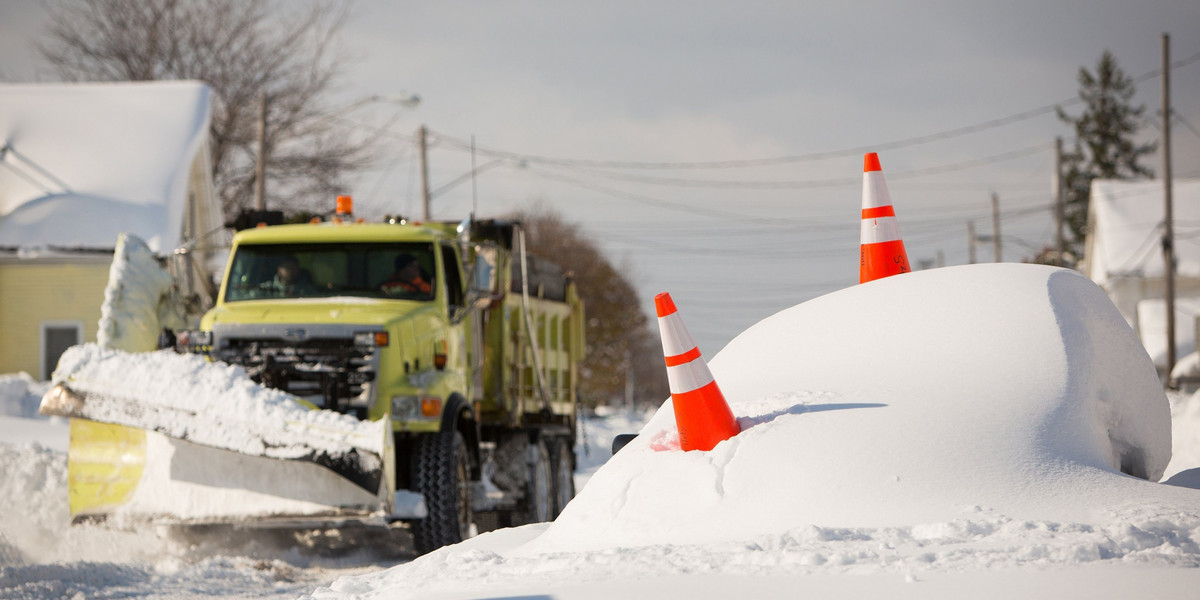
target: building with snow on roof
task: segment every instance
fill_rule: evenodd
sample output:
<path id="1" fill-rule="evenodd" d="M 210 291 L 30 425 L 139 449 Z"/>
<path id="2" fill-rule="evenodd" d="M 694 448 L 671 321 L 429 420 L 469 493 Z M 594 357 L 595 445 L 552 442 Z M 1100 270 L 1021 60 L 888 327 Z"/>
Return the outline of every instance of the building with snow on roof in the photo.
<path id="1" fill-rule="evenodd" d="M 215 197 L 208 143 L 211 90 L 201 82 L 173 82 L 0 85 L 0 373 L 22 371 L 47 379 L 64 349 L 72 345 L 95 340 L 115 249 L 122 232 L 141 239 L 169 269 L 183 297 L 205 304 L 212 295 L 212 272 L 225 237 L 219 199 Z"/>
<path id="2" fill-rule="evenodd" d="M 1165 369 L 1167 346 L 1165 295 L 1166 284 L 1162 242 L 1164 227 L 1164 182 L 1160 180 L 1097 180 L 1092 183 L 1083 273 L 1104 289 L 1125 318 L 1138 334 L 1160 373 Z M 1175 287 L 1175 328 L 1176 356 L 1183 359 L 1196 350 L 1196 318 L 1200 313 L 1200 179 L 1175 179 L 1172 187 L 1174 244 L 1176 260 Z"/>

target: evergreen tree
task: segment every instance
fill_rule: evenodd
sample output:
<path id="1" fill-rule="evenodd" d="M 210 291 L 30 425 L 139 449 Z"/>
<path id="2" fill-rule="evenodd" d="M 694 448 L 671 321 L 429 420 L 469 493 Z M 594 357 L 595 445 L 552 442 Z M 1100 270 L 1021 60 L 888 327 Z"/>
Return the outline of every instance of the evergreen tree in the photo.
<path id="1" fill-rule="evenodd" d="M 1138 162 L 1142 157 L 1153 152 L 1157 143 L 1139 145 L 1133 140 L 1139 129 L 1139 122 L 1145 109 L 1144 105 L 1133 106 L 1132 101 L 1135 91 L 1133 81 L 1120 69 L 1114 56 L 1107 49 L 1102 55 L 1093 73 L 1081 67 L 1078 77 L 1080 88 L 1079 96 L 1086 106 L 1081 115 L 1074 117 L 1059 109 L 1059 119 L 1073 126 L 1075 135 L 1074 150 L 1063 154 L 1064 218 L 1068 233 L 1067 255 L 1056 260 L 1045 252 L 1038 262 L 1049 262 L 1073 268 L 1082 255 L 1087 223 L 1091 181 L 1095 179 L 1128 179 L 1153 176 L 1153 171 Z"/>

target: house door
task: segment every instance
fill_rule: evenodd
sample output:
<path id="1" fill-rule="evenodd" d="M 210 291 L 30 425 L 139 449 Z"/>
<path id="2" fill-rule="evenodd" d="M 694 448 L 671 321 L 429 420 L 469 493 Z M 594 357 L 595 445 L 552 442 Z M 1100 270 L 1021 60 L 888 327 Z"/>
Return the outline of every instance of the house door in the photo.
<path id="1" fill-rule="evenodd" d="M 41 380 L 45 381 L 50 379 L 61 355 L 70 347 L 82 343 L 83 327 L 81 322 L 43 322 L 41 326 Z"/>

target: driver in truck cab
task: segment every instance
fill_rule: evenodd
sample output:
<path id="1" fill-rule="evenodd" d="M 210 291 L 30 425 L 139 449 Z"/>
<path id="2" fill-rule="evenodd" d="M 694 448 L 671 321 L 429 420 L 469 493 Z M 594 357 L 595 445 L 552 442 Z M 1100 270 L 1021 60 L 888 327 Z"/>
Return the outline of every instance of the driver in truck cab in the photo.
<path id="1" fill-rule="evenodd" d="M 277 267 L 277 271 L 274 277 L 258 286 L 264 291 L 270 292 L 278 296 L 288 296 L 293 297 L 307 295 L 316 291 L 311 276 L 305 269 L 301 268 L 296 257 L 288 255 L 282 258 Z"/>
<path id="2" fill-rule="evenodd" d="M 387 296 L 418 295 L 429 295 L 432 291 L 431 285 L 423 278 L 418 260 L 413 254 L 401 254 L 396 257 L 394 264 L 394 273 L 379 287 Z"/>

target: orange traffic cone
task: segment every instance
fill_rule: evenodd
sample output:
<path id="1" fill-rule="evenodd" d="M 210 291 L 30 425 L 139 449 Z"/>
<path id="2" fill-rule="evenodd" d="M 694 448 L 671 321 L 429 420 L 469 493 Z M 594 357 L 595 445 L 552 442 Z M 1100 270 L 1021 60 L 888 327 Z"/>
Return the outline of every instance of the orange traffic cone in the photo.
<path id="1" fill-rule="evenodd" d="M 701 354 L 677 312 L 676 307 L 668 293 L 660 293 L 654 298 L 677 426 L 682 450 L 711 450 L 717 443 L 740 433 L 740 428 Z"/>
<path id="2" fill-rule="evenodd" d="M 877 153 L 866 153 L 864 161 L 860 257 L 860 283 L 910 271 L 910 267 L 892 204 L 883 175 Z"/>

